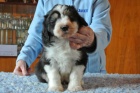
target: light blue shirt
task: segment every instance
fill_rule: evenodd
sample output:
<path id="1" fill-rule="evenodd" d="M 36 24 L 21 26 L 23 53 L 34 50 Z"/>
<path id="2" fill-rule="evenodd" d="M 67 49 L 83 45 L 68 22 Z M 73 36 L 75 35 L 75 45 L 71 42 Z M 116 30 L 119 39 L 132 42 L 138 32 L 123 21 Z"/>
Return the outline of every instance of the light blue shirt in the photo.
<path id="1" fill-rule="evenodd" d="M 110 5 L 108 0 L 39 0 L 37 5 L 33 20 L 28 31 L 29 34 L 26 41 L 24 46 L 22 48 L 19 55 L 18 56 L 17 61 L 21 59 L 25 61 L 26 62 L 28 66 L 30 66 L 34 60 L 35 60 L 42 49 L 43 45 L 42 44 L 42 33 L 43 27 L 44 15 L 46 15 L 49 10 L 51 10 L 54 5 L 59 4 L 73 5 L 77 10 L 81 16 L 85 19 L 89 26 L 91 27 L 95 34 L 97 41 L 97 45 L 96 49 L 93 53 L 89 53 L 88 56 L 88 62 L 86 70 L 86 72 L 95 73 L 106 73 L 106 62 L 105 49 L 108 45 L 111 39 L 112 29 L 110 18 Z"/>

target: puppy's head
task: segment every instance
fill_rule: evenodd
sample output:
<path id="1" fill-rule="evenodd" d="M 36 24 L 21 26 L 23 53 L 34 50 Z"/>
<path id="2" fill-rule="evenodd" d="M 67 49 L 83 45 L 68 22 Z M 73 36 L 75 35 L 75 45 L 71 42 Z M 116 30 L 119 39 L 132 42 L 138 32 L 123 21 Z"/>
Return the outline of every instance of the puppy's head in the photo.
<path id="1" fill-rule="evenodd" d="M 67 38 L 69 37 L 78 31 L 79 28 L 84 25 L 85 26 L 87 26 L 87 24 L 83 18 L 79 15 L 77 11 L 73 6 L 63 5 L 55 5 L 47 14 L 46 16 L 45 14 L 44 29 L 43 33 L 48 39 L 50 36 L 54 36 L 58 38 Z"/>

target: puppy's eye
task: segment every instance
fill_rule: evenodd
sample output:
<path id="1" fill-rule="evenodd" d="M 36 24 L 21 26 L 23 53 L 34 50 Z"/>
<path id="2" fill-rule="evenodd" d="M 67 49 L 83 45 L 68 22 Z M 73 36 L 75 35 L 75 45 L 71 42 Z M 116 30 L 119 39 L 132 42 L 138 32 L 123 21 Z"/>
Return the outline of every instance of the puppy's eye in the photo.
<path id="1" fill-rule="evenodd" d="M 54 20 L 50 20 L 50 23 L 54 23 L 55 21 Z"/>
<path id="2" fill-rule="evenodd" d="M 55 20 L 50 20 L 50 25 L 54 25 L 55 24 Z"/>

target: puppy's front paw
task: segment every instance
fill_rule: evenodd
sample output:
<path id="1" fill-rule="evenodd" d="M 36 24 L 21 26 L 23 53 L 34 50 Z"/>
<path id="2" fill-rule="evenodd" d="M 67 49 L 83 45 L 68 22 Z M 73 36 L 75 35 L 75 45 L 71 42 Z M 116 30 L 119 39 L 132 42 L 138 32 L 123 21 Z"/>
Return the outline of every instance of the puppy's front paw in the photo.
<path id="1" fill-rule="evenodd" d="M 83 90 L 82 86 L 69 86 L 68 89 L 70 91 L 79 91 Z"/>
<path id="2" fill-rule="evenodd" d="M 49 88 L 48 86 L 48 91 L 54 91 L 52 92 L 57 91 L 63 91 L 63 87 L 61 86 L 50 86 Z"/>

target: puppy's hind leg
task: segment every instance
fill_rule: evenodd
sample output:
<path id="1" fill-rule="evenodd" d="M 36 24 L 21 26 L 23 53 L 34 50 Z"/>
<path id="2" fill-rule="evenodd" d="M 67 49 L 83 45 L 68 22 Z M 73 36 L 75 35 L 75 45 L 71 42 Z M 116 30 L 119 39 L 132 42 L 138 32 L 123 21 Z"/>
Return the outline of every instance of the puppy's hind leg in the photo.
<path id="1" fill-rule="evenodd" d="M 49 65 L 45 65 L 44 68 L 47 73 L 48 79 L 48 91 L 63 91 L 63 87 L 61 83 L 61 78 L 59 73 L 57 69 L 54 68 Z"/>
<path id="2" fill-rule="evenodd" d="M 36 66 L 35 69 L 35 73 L 39 81 L 42 82 L 46 83 L 48 81 L 47 76 L 47 74 L 43 68 L 43 62 L 39 61 Z"/>
<path id="3" fill-rule="evenodd" d="M 74 66 L 70 75 L 70 79 L 68 87 L 68 90 L 73 91 L 78 91 L 83 90 L 82 86 L 82 82 L 83 74 L 85 67 L 84 65 L 77 65 L 79 66 Z"/>

